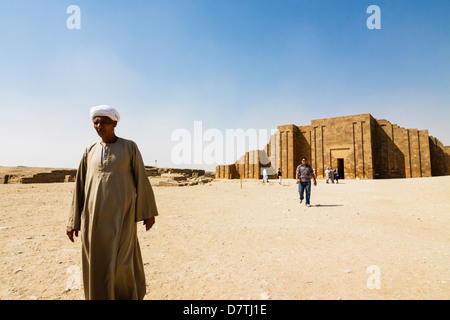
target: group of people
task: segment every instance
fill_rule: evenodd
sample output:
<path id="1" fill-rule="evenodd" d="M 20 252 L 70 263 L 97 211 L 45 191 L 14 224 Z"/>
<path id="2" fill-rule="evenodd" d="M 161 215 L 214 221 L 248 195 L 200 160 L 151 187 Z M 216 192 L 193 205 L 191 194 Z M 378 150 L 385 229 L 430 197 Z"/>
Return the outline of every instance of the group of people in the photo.
<path id="1" fill-rule="evenodd" d="M 266 168 L 263 168 L 263 183 L 269 183 L 269 180 L 267 170 Z M 281 168 L 278 168 L 277 175 L 278 181 L 280 185 L 282 182 L 282 172 Z"/>
<path id="2" fill-rule="evenodd" d="M 337 184 L 338 182 L 339 184 L 339 173 L 337 169 L 329 168 L 328 167 L 325 171 L 326 179 L 326 183 L 329 183 L 330 180 L 332 184 L 335 180 Z"/>

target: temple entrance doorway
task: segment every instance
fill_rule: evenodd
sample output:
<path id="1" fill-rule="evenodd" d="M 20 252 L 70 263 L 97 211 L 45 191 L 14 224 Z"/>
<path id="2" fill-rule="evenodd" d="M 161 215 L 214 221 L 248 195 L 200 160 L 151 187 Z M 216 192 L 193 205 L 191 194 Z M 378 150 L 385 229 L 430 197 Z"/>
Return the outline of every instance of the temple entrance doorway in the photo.
<path id="1" fill-rule="evenodd" d="M 337 161 L 337 166 L 339 177 L 339 179 L 343 179 L 345 178 L 344 173 L 344 159 L 342 158 L 338 158 Z"/>

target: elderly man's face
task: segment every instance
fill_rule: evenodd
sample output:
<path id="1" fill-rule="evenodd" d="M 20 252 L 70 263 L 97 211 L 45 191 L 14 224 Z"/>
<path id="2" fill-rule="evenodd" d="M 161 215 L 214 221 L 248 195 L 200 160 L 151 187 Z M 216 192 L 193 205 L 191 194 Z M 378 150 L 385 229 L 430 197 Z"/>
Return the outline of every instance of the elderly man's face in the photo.
<path id="1" fill-rule="evenodd" d="M 93 119 L 94 129 L 97 131 L 98 135 L 102 138 L 109 137 L 114 135 L 114 128 L 116 127 L 117 123 L 118 122 L 114 121 L 108 117 L 104 116 L 99 116 L 94 118 Z"/>

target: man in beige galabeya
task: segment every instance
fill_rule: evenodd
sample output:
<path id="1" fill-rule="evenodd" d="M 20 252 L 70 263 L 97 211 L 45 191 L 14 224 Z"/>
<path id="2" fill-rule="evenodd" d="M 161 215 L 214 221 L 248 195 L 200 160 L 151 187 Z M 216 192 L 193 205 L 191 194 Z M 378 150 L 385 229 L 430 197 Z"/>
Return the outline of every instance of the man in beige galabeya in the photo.
<path id="1" fill-rule="evenodd" d="M 110 300 L 114 299 L 141 300 L 145 296 L 146 290 L 144 268 L 137 233 L 137 222 L 143 221 L 147 231 L 153 226 L 158 212 L 153 191 L 146 173 L 142 157 L 136 143 L 116 136 L 115 129 L 120 119 L 120 114 L 113 108 L 104 105 L 91 108 L 91 117 L 95 129 L 102 140 L 89 146 L 85 151 L 78 168 L 70 213 L 66 232 L 71 242 L 81 230 L 83 282 L 86 300 Z"/>

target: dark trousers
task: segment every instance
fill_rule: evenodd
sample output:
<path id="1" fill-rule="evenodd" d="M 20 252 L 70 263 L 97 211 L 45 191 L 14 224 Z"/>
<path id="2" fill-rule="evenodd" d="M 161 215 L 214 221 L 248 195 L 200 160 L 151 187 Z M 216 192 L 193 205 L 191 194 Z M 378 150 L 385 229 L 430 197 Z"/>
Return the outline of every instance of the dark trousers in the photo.
<path id="1" fill-rule="evenodd" d="M 300 201 L 304 199 L 304 193 L 306 193 L 306 205 L 309 205 L 310 203 L 311 185 L 311 181 L 305 182 L 300 181 L 298 185 L 298 189 L 300 197 Z"/>

